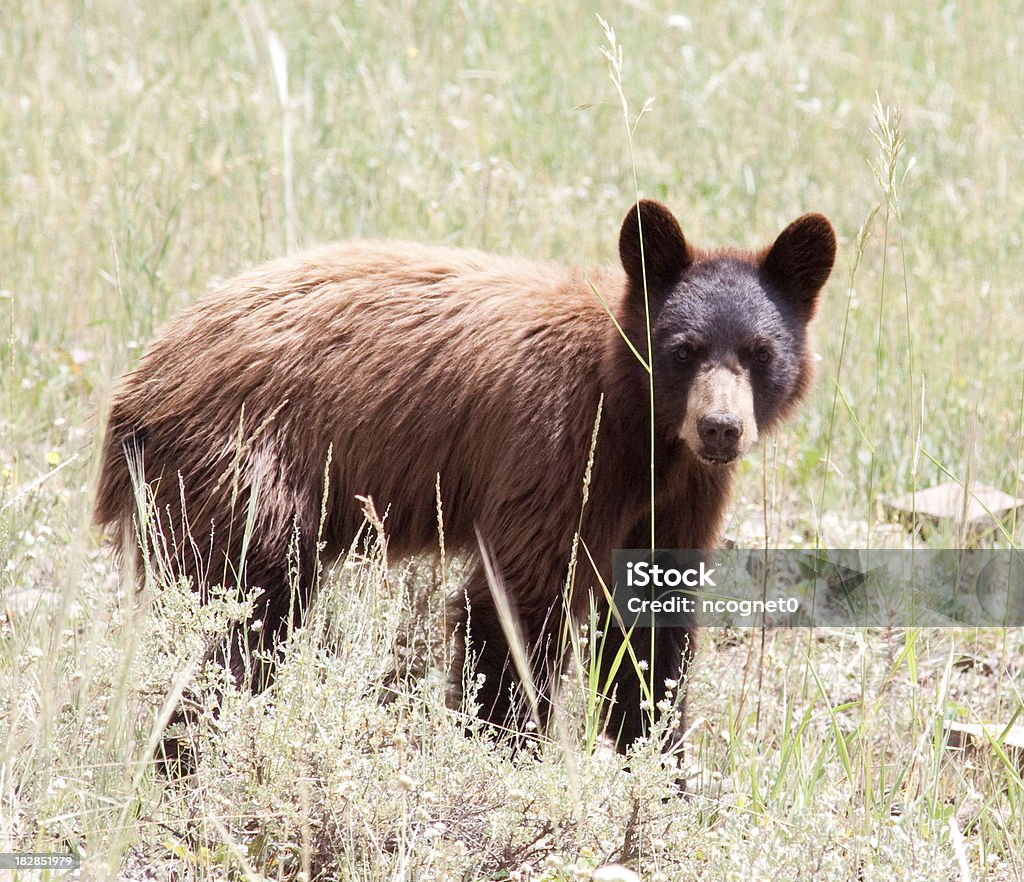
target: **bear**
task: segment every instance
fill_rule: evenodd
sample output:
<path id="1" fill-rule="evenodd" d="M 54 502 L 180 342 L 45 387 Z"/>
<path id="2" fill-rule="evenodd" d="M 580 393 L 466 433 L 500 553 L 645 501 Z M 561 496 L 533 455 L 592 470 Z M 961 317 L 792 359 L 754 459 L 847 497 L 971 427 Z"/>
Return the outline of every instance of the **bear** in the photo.
<path id="1" fill-rule="evenodd" d="M 313 599 L 318 554 L 341 555 L 362 527 L 367 497 L 385 514 L 389 556 L 400 557 L 438 549 L 436 488 L 440 486 L 446 547 L 471 556 L 464 600 L 451 611 L 457 625 L 466 628 L 477 671 L 479 714 L 498 727 L 524 723 L 522 692 L 487 571 L 501 583 L 530 660 L 545 717 L 560 664 L 557 638 L 563 612 L 582 620 L 600 580 L 610 586 L 612 550 L 649 547 L 711 549 L 717 544 L 736 462 L 763 435 L 793 413 L 813 379 L 808 327 L 834 262 L 837 239 L 826 217 L 808 213 L 787 226 L 770 246 L 757 251 L 693 248 L 668 207 L 644 198 L 631 207 L 618 233 L 619 266 L 584 269 L 460 249 L 385 240 L 331 245 L 268 263 L 220 286 L 169 323 L 115 388 L 103 443 L 94 516 L 118 549 L 140 563 L 147 547 L 162 547 L 173 576 L 189 578 L 197 590 L 236 582 L 261 589 L 250 621 L 238 624 L 215 654 L 239 680 L 248 673 L 256 690 L 272 682 L 272 664 L 246 668 L 244 650 L 276 647 Z M 616 668 L 602 725 L 621 751 L 649 731 L 659 712 L 641 712 L 641 676 L 657 686 L 682 680 L 692 657 L 692 628 L 626 632 L 612 625 L 603 655 L 607 663 L 629 639 L 632 657 Z M 159 530 L 140 529 L 136 489 L 143 479 Z M 563 595 L 576 535 L 586 552 L 563 611 Z M 685 694 L 680 686 L 673 705 L 681 724 Z"/>

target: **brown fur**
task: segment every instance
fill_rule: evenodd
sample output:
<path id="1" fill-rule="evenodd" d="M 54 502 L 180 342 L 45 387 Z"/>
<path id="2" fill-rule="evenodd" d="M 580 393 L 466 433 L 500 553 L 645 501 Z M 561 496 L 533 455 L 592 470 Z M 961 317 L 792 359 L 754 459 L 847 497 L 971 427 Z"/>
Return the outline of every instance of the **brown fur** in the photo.
<path id="1" fill-rule="evenodd" d="M 580 517 L 583 480 L 599 397 L 604 394 L 604 409 L 582 538 L 607 578 L 613 549 L 649 544 L 648 380 L 590 287 L 591 279 L 640 350 L 645 351 L 644 316 L 636 282 L 618 269 L 581 270 L 469 251 L 390 242 L 362 242 L 327 247 L 266 265 L 225 284 L 169 324 L 117 389 L 107 428 L 95 515 L 127 552 L 136 508 L 126 455 L 139 450 L 175 571 L 200 586 L 235 581 L 249 495 L 258 486 L 255 524 L 241 581 L 266 589 L 257 615 L 275 640 L 310 601 L 320 508 L 326 504 L 324 537 L 329 555 L 345 550 L 363 521 L 358 496 L 370 496 L 386 518 L 390 554 L 401 556 L 437 548 L 435 481 L 440 474 L 447 546 L 475 555 L 479 530 L 505 583 L 527 640 L 551 668 L 555 663 L 545 646 L 558 612 L 572 539 Z M 732 468 L 703 463 L 679 437 L 677 424 L 656 437 L 658 543 L 664 547 L 707 548 L 716 543 Z M 508 713 L 505 643 L 482 568 L 476 566 L 466 587 L 472 610 L 472 640 L 486 678 L 480 698 L 486 716 L 496 720 Z M 626 707 L 636 684 L 623 683 L 611 725 L 627 742 L 644 730 L 634 705 Z M 673 270 L 656 262 L 666 248 L 679 247 L 670 228 L 666 247 L 647 243 L 651 283 Z M 677 637 L 667 651 L 663 676 L 677 676 L 684 648 Z M 574 613 L 580 614 L 594 579 L 581 568 Z M 296 535 L 291 564 L 299 586 L 298 613 L 289 606 L 289 549 Z M 722 252 L 695 252 L 685 246 L 689 266 L 724 258 Z M 757 268 L 766 255 L 730 252 L 724 257 Z M 783 409 L 790 409 L 808 383 L 809 359 L 803 355 L 797 394 Z M 322 500 L 327 449 L 333 448 L 329 499 Z M 623 263 L 629 267 L 628 217 L 623 232 Z M 659 234 L 655 213 L 649 235 Z"/>

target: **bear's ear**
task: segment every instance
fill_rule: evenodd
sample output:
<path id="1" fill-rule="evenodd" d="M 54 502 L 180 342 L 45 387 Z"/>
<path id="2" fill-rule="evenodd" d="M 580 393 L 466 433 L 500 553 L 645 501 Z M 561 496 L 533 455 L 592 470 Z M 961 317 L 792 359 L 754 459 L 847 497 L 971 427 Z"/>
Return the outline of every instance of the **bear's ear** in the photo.
<path id="1" fill-rule="evenodd" d="M 675 284 L 692 262 L 693 258 L 677 220 L 667 208 L 657 201 L 644 199 L 638 202 L 627 215 L 621 227 L 619 245 L 620 259 L 630 281 L 637 291 L 643 291 L 646 267 L 646 278 L 648 290 L 665 288 Z M 643 239 L 643 246 L 641 251 L 641 231 Z"/>
<path id="2" fill-rule="evenodd" d="M 822 214 L 808 213 L 792 222 L 779 236 L 764 256 L 761 269 L 781 290 L 807 319 L 813 315 L 819 293 L 830 275 L 836 255 L 836 237 L 830 222 Z"/>

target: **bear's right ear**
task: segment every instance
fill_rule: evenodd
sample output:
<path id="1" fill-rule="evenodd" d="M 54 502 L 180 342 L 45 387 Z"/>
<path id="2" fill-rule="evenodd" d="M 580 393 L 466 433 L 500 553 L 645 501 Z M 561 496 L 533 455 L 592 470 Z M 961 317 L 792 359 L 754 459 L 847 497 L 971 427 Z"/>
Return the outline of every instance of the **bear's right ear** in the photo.
<path id="1" fill-rule="evenodd" d="M 660 290 L 675 284 L 693 261 L 693 257 L 675 217 L 666 207 L 657 201 L 645 199 L 639 201 L 626 216 L 621 227 L 619 245 L 620 258 L 627 275 L 635 290 L 644 291 L 645 269 L 648 291 L 655 289 Z"/>

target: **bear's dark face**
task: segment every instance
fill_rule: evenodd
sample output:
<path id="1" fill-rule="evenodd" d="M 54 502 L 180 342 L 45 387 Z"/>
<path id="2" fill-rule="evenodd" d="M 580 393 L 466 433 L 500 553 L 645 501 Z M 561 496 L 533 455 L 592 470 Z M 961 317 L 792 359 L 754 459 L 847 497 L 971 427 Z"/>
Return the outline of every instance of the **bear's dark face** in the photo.
<path id="1" fill-rule="evenodd" d="M 821 215 L 806 215 L 789 226 L 770 248 L 755 254 L 732 252 L 697 253 L 688 246 L 674 217 L 659 202 L 641 201 L 624 220 L 619 249 L 628 278 L 634 340 L 641 338 L 640 352 L 646 353 L 646 338 L 635 333 L 638 317 L 642 317 L 645 277 L 651 318 L 656 421 L 661 438 L 679 438 L 702 460 L 710 464 L 727 464 L 746 453 L 764 431 L 771 429 L 802 396 L 810 379 L 807 327 L 835 258 L 835 237 L 829 222 Z M 644 248 L 641 260 L 639 243 L 642 228 Z"/>

